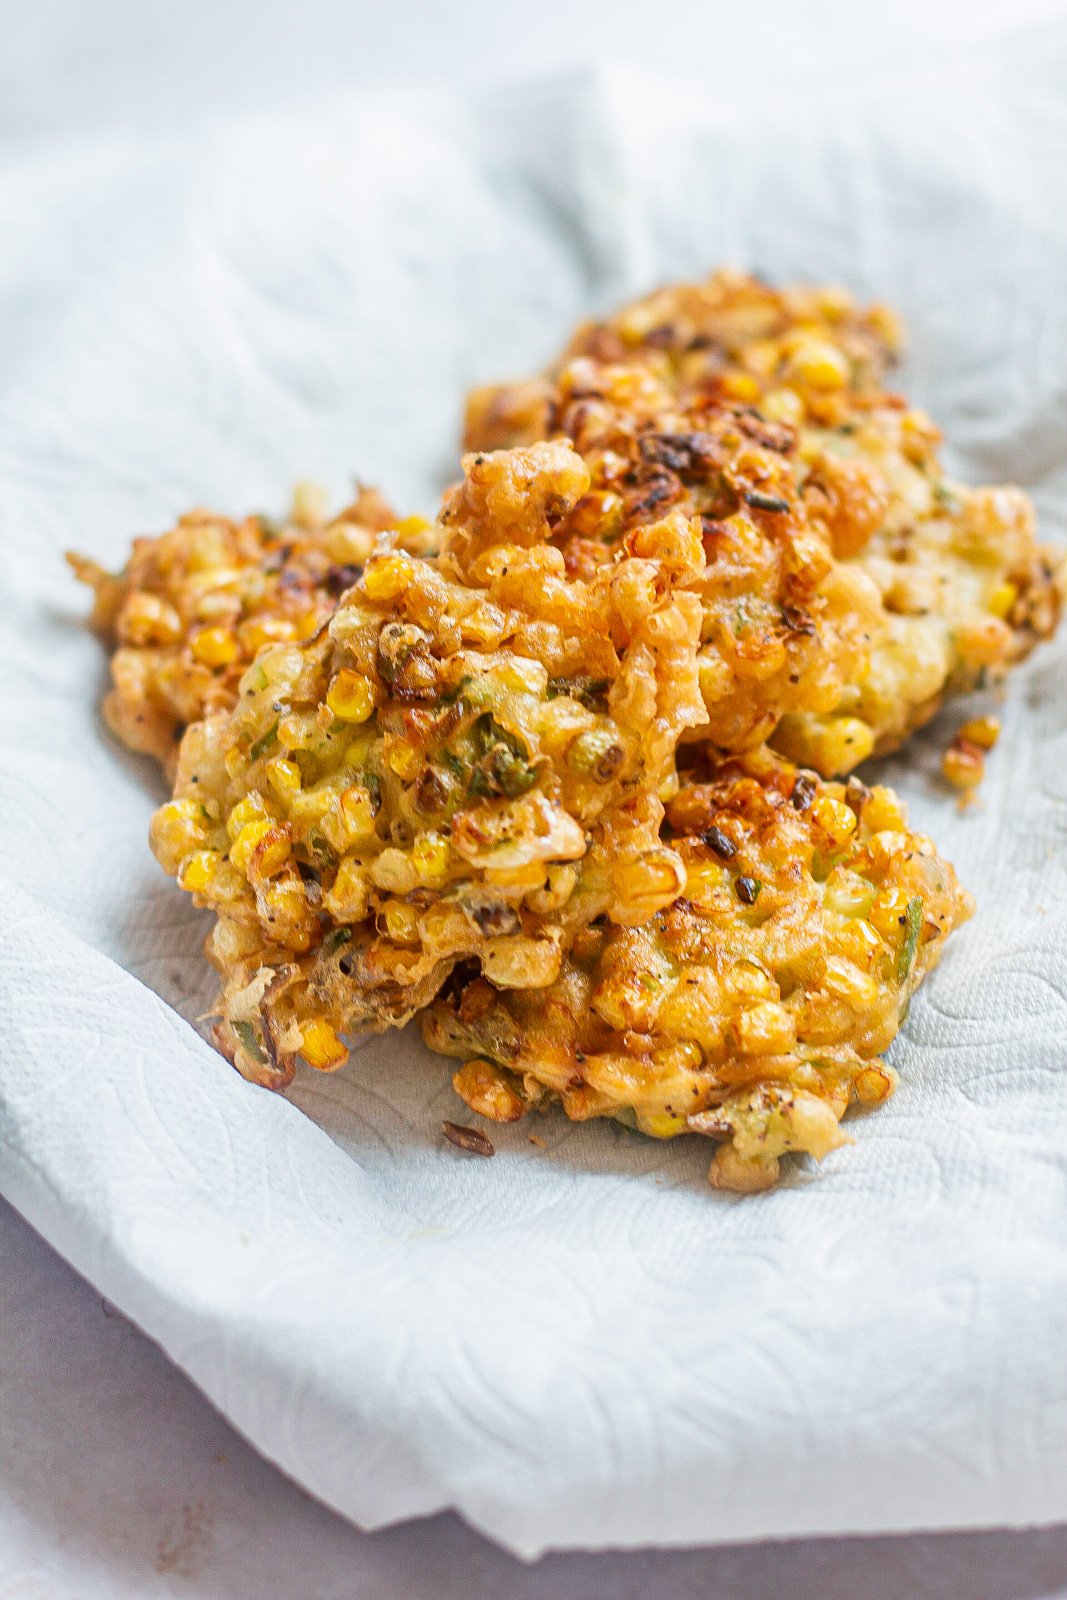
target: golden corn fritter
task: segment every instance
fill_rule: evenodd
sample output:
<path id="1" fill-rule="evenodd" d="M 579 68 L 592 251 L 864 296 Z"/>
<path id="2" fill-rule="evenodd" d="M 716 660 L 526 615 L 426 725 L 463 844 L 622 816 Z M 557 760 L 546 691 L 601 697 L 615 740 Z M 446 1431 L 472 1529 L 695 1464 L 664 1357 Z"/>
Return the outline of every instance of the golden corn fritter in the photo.
<path id="1" fill-rule="evenodd" d="M 650 372 L 635 366 L 596 367 L 581 359 L 560 374 L 558 396 L 561 425 L 589 467 L 591 490 L 553 534 L 571 572 L 586 573 L 626 551 L 640 550 L 646 524 L 667 514 L 687 518 L 700 533 L 704 564 L 693 585 L 702 602 L 700 677 L 710 727 L 701 735 L 725 751 L 748 748 L 769 737 L 785 713 L 828 713 L 864 669 L 880 608 L 870 583 L 834 559 L 826 527 L 810 517 L 802 494 L 793 430 L 768 422 L 751 409 L 730 407 L 691 413 L 681 407 L 668 386 Z"/>
<path id="2" fill-rule="evenodd" d="M 298 1053 L 315 1068 L 334 1069 L 347 1057 L 342 1031 L 400 1023 L 431 998 L 457 962 L 474 959 L 499 987 L 543 987 L 553 980 L 576 933 L 601 915 L 621 924 L 646 920 L 685 888 L 683 859 L 660 839 L 662 800 L 676 785 L 673 755 L 681 731 L 704 717 L 695 667 L 701 604 L 683 585 L 703 565 L 699 538 L 671 521 L 646 529 L 642 552 L 573 579 L 548 535 L 589 488 L 585 464 L 564 444 L 547 444 L 470 461 L 464 482 L 446 501 L 440 566 L 388 548 L 375 550 L 329 623 L 311 641 L 267 649 L 242 676 L 236 706 L 191 727 L 182 743 L 174 799 L 154 816 L 151 844 L 164 868 L 218 918 L 208 950 L 224 981 L 215 1040 L 246 1077 L 280 1087 L 290 1080 Z"/>
<path id="3" fill-rule="evenodd" d="M 263 645 L 312 636 L 332 612 L 341 593 L 355 580 L 380 531 L 399 528 L 400 543 L 421 550 L 428 525 L 416 517 L 402 523 L 377 491 L 365 487 L 337 517 L 326 520 L 317 492 L 307 485 L 297 493 L 290 517 L 279 524 L 258 515 L 236 522 L 206 510 L 190 511 L 173 529 L 157 537 L 136 539 L 124 570 L 115 576 L 82 555 L 67 555 L 76 574 L 96 591 L 92 623 L 114 653 L 111 662 L 112 686 L 102 706 L 110 730 L 130 749 L 153 756 L 172 774 L 182 729 L 203 715 L 233 705 L 241 675 Z"/>
<path id="4" fill-rule="evenodd" d="M 822 781 L 763 749 L 686 775 L 668 807 L 665 837 L 686 863 L 686 893 L 640 927 L 589 926 L 576 939 L 560 974 L 547 991 L 503 994 L 482 976 L 459 973 L 422 1018 L 429 1048 L 464 1061 L 453 1083 L 472 1111 L 504 1123 L 556 1101 L 572 1119 L 612 1116 L 658 1138 L 692 1131 L 720 1141 L 709 1176 L 718 1187 L 751 1192 L 771 1186 L 779 1175 L 779 1157 L 792 1150 L 822 1156 L 845 1141 L 838 1124 L 849 1106 L 874 1107 L 891 1094 L 896 1076 L 879 1058 L 897 1033 L 911 994 L 939 958 L 948 934 L 971 914 L 972 902 L 929 840 L 908 831 L 903 805 L 888 789 Z"/>
<path id="5" fill-rule="evenodd" d="M 606 410 L 627 408 L 626 373 L 635 395 L 648 393 L 648 378 L 670 393 L 691 429 L 702 430 L 724 407 L 757 406 L 763 422 L 795 436 L 798 483 L 807 518 L 828 539 L 838 564 L 833 582 L 851 582 L 864 593 L 864 621 L 871 633 L 868 658 L 829 706 L 782 705 L 783 721 L 774 738 L 782 750 L 830 775 L 847 772 L 868 755 L 888 753 L 953 695 L 993 681 L 1056 628 L 1065 588 L 1063 555 L 1035 543 L 1031 503 L 1017 488 L 968 489 L 946 479 L 937 458 L 938 431 L 925 415 L 883 386 L 900 339 L 894 317 L 882 306 L 859 310 L 841 289 L 775 289 L 737 273 L 718 273 L 703 283 L 668 287 L 629 305 L 609 320 L 582 326 L 549 374 L 532 382 L 477 390 L 468 402 L 466 441 L 477 448 L 566 433 L 583 453 L 601 448 Z M 676 495 L 674 464 L 664 461 L 662 499 Z M 589 407 L 601 411 L 601 423 L 588 438 Z M 640 424 L 656 427 L 644 405 Z"/>

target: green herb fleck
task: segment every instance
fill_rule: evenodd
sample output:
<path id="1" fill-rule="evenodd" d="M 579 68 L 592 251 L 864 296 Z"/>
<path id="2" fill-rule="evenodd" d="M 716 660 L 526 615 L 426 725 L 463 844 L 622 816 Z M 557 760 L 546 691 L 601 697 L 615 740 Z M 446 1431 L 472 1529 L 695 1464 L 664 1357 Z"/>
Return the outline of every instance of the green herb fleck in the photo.
<path id="1" fill-rule="evenodd" d="M 462 696 L 467 688 L 473 681 L 473 675 L 467 674 L 462 677 L 454 688 L 440 697 L 440 704 L 450 706 L 456 703 Z"/>
<path id="2" fill-rule="evenodd" d="M 257 760 L 264 755 L 278 743 L 278 722 L 276 721 L 266 733 L 251 746 L 250 753 L 251 760 Z"/>
<path id="3" fill-rule="evenodd" d="M 911 971 L 916 955 L 923 914 L 923 899 L 916 895 L 908 901 L 905 914 L 905 937 L 898 960 L 897 969 L 898 981 L 904 982 Z"/>
<path id="4" fill-rule="evenodd" d="M 260 1064 L 266 1064 L 267 1058 L 252 1024 L 244 1021 L 237 1021 L 232 1025 L 245 1052 Z"/>
<path id="5" fill-rule="evenodd" d="M 595 679 L 584 675 L 572 678 L 560 677 L 550 677 L 547 688 L 547 698 L 552 699 L 562 696 L 567 696 L 576 700 L 588 710 L 601 711 L 606 708 L 606 698 L 611 682 L 607 679 Z"/>

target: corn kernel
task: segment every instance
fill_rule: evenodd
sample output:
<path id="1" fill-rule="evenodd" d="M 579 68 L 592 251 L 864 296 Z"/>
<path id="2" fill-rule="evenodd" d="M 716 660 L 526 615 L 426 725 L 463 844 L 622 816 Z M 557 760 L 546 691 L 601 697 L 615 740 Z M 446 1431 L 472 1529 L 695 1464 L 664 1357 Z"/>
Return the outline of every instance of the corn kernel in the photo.
<path id="1" fill-rule="evenodd" d="M 267 781 L 278 797 L 283 800 L 301 791 L 302 777 L 299 767 L 293 762 L 282 758 L 276 758 L 269 763 L 266 769 Z"/>
<path id="2" fill-rule="evenodd" d="M 492 939 L 483 947 L 482 964 L 484 975 L 491 982 L 502 988 L 542 988 L 553 982 L 559 973 L 561 958 L 559 947 L 551 940 L 534 938 L 521 935 L 511 935 Z"/>
<path id="3" fill-rule="evenodd" d="M 892 790 L 882 785 L 876 785 L 871 790 L 869 799 L 865 802 L 862 813 L 864 825 L 873 833 L 888 831 L 898 832 L 905 829 L 907 822 L 907 809 Z"/>
<path id="4" fill-rule="evenodd" d="M 852 295 L 841 286 L 829 285 L 820 288 L 814 292 L 814 303 L 817 310 L 825 320 L 831 323 L 838 323 L 851 311 L 853 304 Z"/>
<path id="5" fill-rule="evenodd" d="M 221 627 L 210 627 L 202 630 L 193 637 L 191 647 L 194 657 L 200 664 L 211 667 L 218 667 L 230 665 L 238 658 L 240 647 L 236 634 L 231 628 Z"/>
<path id="6" fill-rule="evenodd" d="M 369 864 L 368 875 L 376 887 L 395 894 L 407 894 L 416 887 L 418 880 L 416 870 L 409 856 L 403 851 L 395 847 L 387 847 Z"/>
<path id="7" fill-rule="evenodd" d="M 662 1046 L 653 1051 L 653 1061 L 658 1069 L 667 1072 L 677 1072 L 696 1071 L 701 1067 L 703 1060 L 703 1051 L 698 1043 L 691 1039 L 680 1039 L 668 1046 Z"/>
<path id="8" fill-rule="evenodd" d="M 294 875 L 268 883 L 256 893 L 261 917 L 269 932 L 271 940 L 297 952 L 306 951 L 314 941 L 318 928 L 317 920 L 308 904 L 306 895 L 299 877 Z"/>
<path id="9" fill-rule="evenodd" d="M 294 624 L 294 636 L 297 641 L 305 641 L 313 637 L 318 631 L 323 619 L 317 609 L 311 607 L 299 617 Z"/>
<path id="10" fill-rule="evenodd" d="M 369 883 L 364 865 L 353 858 L 345 858 L 340 863 L 333 885 L 324 895 L 323 902 L 326 910 L 337 922 L 348 923 L 360 921 L 367 915 L 369 900 Z"/>
<path id="11" fill-rule="evenodd" d="M 789 1142 L 793 1147 L 805 1151 L 821 1162 L 825 1155 L 847 1142 L 839 1127 L 834 1111 L 826 1101 L 805 1091 L 800 1091 L 794 1097 L 792 1105 L 784 1109 L 783 1115 L 788 1131 Z"/>
<path id="12" fill-rule="evenodd" d="M 793 1017 L 780 1003 L 765 1001 L 741 1013 L 734 1021 L 732 1028 L 737 1047 L 743 1053 L 749 1055 L 773 1055 L 782 1054 L 792 1049 L 796 1041 L 796 1029 Z"/>
<path id="13" fill-rule="evenodd" d="M 854 831 L 857 825 L 856 815 L 848 805 L 827 795 L 819 795 L 811 806 L 811 814 L 821 829 L 835 845 L 843 844 Z"/>
<path id="14" fill-rule="evenodd" d="M 715 862 L 693 861 L 687 864 L 687 873 L 686 894 L 688 898 L 699 904 L 714 896 L 731 882 L 729 875 L 725 868 Z"/>
<path id="15" fill-rule="evenodd" d="M 717 1189 L 741 1193 L 758 1193 L 773 1187 L 779 1176 L 779 1162 L 774 1156 L 755 1156 L 741 1155 L 732 1143 L 725 1143 L 717 1151 L 708 1172 L 708 1181 Z"/>
<path id="16" fill-rule="evenodd" d="M 327 553 L 332 561 L 340 565 L 351 565 L 362 566 L 369 558 L 373 549 L 375 536 L 371 530 L 363 526 L 343 521 L 332 523 L 327 531 L 324 540 Z"/>
<path id="17" fill-rule="evenodd" d="M 990 615 L 984 619 L 959 625 L 954 631 L 953 639 L 958 653 L 966 666 L 977 667 L 1003 664 L 1009 657 L 1013 643 L 1011 631 L 1009 625 L 996 616 Z"/>
<path id="18" fill-rule="evenodd" d="M 725 371 L 718 380 L 720 390 L 728 398 L 746 404 L 753 404 L 760 396 L 760 384 L 752 374 L 741 371 Z"/>
<path id="19" fill-rule="evenodd" d="M 251 619 L 239 625 L 238 635 L 246 652 L 253 657 L 266 646 L 289 641 L 293 635 L 293 624 L 284 618 L 265 616 Z"/>
<path id="20" fill-rule="evenodd" d="M 385 754 L 386 764 L 403 782 L 413 782 L 422 768 L 422 758 L 418 751 L 406 740 L 399 739 L 388 742 Z"/>
<path id="21" fill-rule="evenodd" d="M 252 855 L 256 848 L 272 831 L 274 824 L 270 818 L 261 817 L 247 823 L 238 833 L 231 846 L 230 859 L 239 870 L 247 873 Z"/>
<path id="22" fill-rule="evenodd" d="M 941 438 L 940 431 L 927 414 L 918 408 L 914 408 L 905 413 L 901 421 L 901 440 L 904 451 L 910 460 L 920 465 L 928 459 L 932 450 L 939 442 Z"/>
<path id="23" fill-rule="evenodd" d="M 983 750 L 991 750 L 996 743 L 1000 734 L 1001 724 L 999 718 L 992 716 L 985 716 L 970 720 L 960 728 L 957 737 L 977 746 Z"/>
<path id="24" fill-rule="evenodd" d="M 419 915 L 415 907 L 402 900 L 388 900 L 382 908 L 381 917 L 385 932 L 389 939 L 398 944 L 412 946 L 418 946 L 420 942 L 419 927 Z"/>
<path id="25" fill-rule="evenodd" d="M 547 875 L 544 861 L 534 861 L 511 867 L 494 868 L 490 867 L 484 868 L 484 877 L 487 884 L 495 887 L 520 889 L 528 893 L 540 890 L 544 887 Z"/>
<path id="26" fill-rule="evenodd" d="M 882 936 L 890 940 L 895 940 L 900 938 L 906 925 L 909 896 L 903 889 L 894 887 L 880 891 L 874 899 L 869 914 L 869 921 Z"/>
<path id="27" fill-rule="evenodd" d="M 235 804 L 227 818 L 226 827 L 231 842 L 235 841 L 244 828 L 253 821 L 264 820 L 270 825 L 273 820 L 267 806 L 258 792 L 252 791 Z"/>
<path id="28" fill-rule="evenodd" d="M 869 910 L 875 895 L 875 887 L 858 875 L 838 866 L 833 870 L 826 881 L 824 892 L 824 903 L 828 909 L 847 917 L 864 917 Z"/>
<path id="29" fill-rule="evenodd" d="M 642 922 L 670 903 L 684 892 L 687 880 L 686 868 L 679 855 L 665 846 L 642 853 L 635 859 L 619 863 L 615 872 L 616 893 L 623 906 L 617 917 L 620 922 Z"/>
<path id="30" fill-rule="evenodd" d="M 372 601 L 386 601 L 395 598 L 407 590 L 415 579 L 415 566 L 410 557 L 403 553 L 398 552 L 371 558 L 362 579 L 364 591 Z"/>
<path id="31" fill-rule="evenodd" d="M 136 646 L 175 643 L 180 639 L 183 631 L 180 617 L 174 607 L 156 595 L 147 592 L 135 591 L 128 596 L 118 618 L 118 630 L 121 640 Z"/>
<path id="32" fill-rule="evenodd" d="M 996 585 L 989 596 L 987 603 L 989 611 L 995 616 L 1002 620 L 1006 620 L 1015 604 L 1019 593 L 1017 586 L 1008 580 L 1004 580 Z"/>
<path id="33" fill-rule="evenodd" d="M 433 524 L 423 517 L 415 514 L 400 520 L 396 525 L 395 531 L 400 541 L 414 546 L 417 552 L 421 550 L 421 546 L 425 536 L 432 531 Z"/>
<path id="34" fill-rule="evenodd" d="M 871 1060 L 857 1076 L 852 1084 L 860 1104 L 866 1106 L 874 1106 L 880 1104 L 894 1092 L 897 1086 L 898 1078 L 895 1070 L 879 1060 Z"/>
<path id="35" fill-rule="evenodd" d="M 811 535 L 797 535 L 789 539 L 785 553 L 787 571 L 803 586 L 813 589 L 827 576 L 833 565 L 832 559 L 823 541 Z"/>
<path id="36" fill-rule="evenodd" d="M 687 1123 L 685 1115 L 666 1111 L 645 1111 L 638 1109 L 636 1113 L 636 1125 L 641 1132 L 651 1137 L 661 1139 L 669 1139 L 687 1131 Z"/>
<path id="37" fill-rule="evenodd" d="M 177 880 L 182 889 L 193 894 L 202 894 L 209 888 L 216 875 L 221 858 L 217 851 L 209 850 L 198 850 L 182 864 Z"/>
<path id="38" fill-rule="evenodd" d="M 509 1074 L 487 1061 L 476 1059 L 467 1062 L 457 1071 L 452 1080 L 455 1091 L 470 1109 L 492 1121 L 503 1123 L 515 1121 L 522 1117 L 526 1109 L 526 1101 L 517 1090 Z"/>
<path id="39" fill-rule="evenodd" d="M 760 410 L 769 420 L 795 426 L 803 422 L 804 412 L 803 401 L 796 391 L 784 386 L 768 391 L 760 400 Z"/>
<path id="40" fill-rule="evenodd" d="M 756 962 L 746 958 L 739 958 L 727 975 L 726 982 L 731 992 L 739 998 L 750 1001 L 767 999 L 777 1000 L 779 992 L 776 981 L 769 972 Z"/>
<path id="41" fill-rule="evenodd" d="M 450 853 L 448 842 L 442 835 L 433 831 L 418 834 L 411 847 L 411 858 L 421 883 L 436 887 L 443 883 L 447 875 Z"/>
<path id="42" fill-rule="evenodd" d="M 345 667 L 332 680 L 325 700 L 332 714 L 340 720 L 352 723 L 362 723 L 368 720 L 374 711 L 375 703 L 373 686 L 365 676 Z"/>
<path id="43" fill-rule="evenodd" d="M 308 1064 L 318 1070 L 327 1072 L 338 1069 L 347 1059 L 349 1052 L 331 1025 L 325 1021 L 317 1020 L 301 1025 L 301 1052 Z"/>
<path id="44" fill-rule="evenodd" d="M 842 389 L 847 385 L 850 373 L 848 360 L 842 352 L 828 341 L 812 338 L 799 340 L 791 354 L 788 365 L 791 374 L 804 384 L 814 389 L 827 392 Z"/>
<path id="45" fill-rule="evenodd" d="M 985 764 L 984 753 L 980 748 L 965 741 L 957 741 L 945 753 L 942 760 L 942 774 L 953 787 L 965 791 L 974 789 L 980 784 L 984 775 Z"/>
<path id="46" fill-rule="evenodd" d="M 840 950 L 858 965 L 868 967 L 875 956 L 881 953 L 883 946 L 879 935 L 865 918 L 853 917 L 841 932 L 840 941 Z"/>
<path id="47" fill-rule="evenodd" d="M 547 880 L 543 885 L 527 893 L 525 900 L 530 909 L 539 915 L 547 915 L 562 908 L 570 898 L 577 884 L 578 873 L 571 863 L 562 863 L 548 867 Z"/>
<path id="48" fill-rule="evenodd" d="M 825 961 L 824 984 L 827 989 L 856 1007 L 872 1005 L 877 997 L 878 989 L 876 981 L 849 961 L 835 956 L 828 956 Z"/>
<path id="49" fill-rule="evenodd" d="M 185 857 L 205 843 L 206 834 L 200 802 L 189 799 L 171 800 L 160 808 L 152 819 L 151 830 L 152 847 L 164 870 L 171 874 L 175 873 Z"/>
<path id="50" fill-rule="evenodd" d="M 883 341 L 890 351 L 897 351 L 903 343 L 903 334 L 899 318 L 896 312 L 887 305 L 879 302 L 868 307 L 867 320 L 876 336 Z"/>
<path id="51" fill-rule="evenodd" d="M 291 506 L 291 516 L 293 521 L 303 528 L 312 530 L 322 525 L 325 520 L 328 497 L 326 489 L 322 485 L 305 480 L 297 483 L 294 487 Z"/>

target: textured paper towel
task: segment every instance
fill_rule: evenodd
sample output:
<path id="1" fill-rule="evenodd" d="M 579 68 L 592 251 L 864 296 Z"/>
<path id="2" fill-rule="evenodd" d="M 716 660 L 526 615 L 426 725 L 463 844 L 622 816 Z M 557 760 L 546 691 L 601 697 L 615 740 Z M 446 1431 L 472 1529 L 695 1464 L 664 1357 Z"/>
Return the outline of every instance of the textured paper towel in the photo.
<path id="1" fill-rule="evenodd" d="M 189 1025 L 212 994 L 198 946 L 204 922 L 153 866 L 144 837 L 158 782 L 107 740 L 94 711 L 104 671 L 59 554 L 70 543 L 117 562 L 133 532 L 159 530 L 188 504 L 277 508 L 296 476 L 373 478 L 405 507 L 429 508 L 455 464 L 460 394 L 472 381 L 533 369 L 581 313 L 728 259 L 782 277 L 834 278 L 900 305 L 913 333 L 906 384 L 948 428 L 956 468 L 974 480 L 1014 477 L 1035 491 L 1049 534 L 1062 537 L 1067 511 L 1067 34 L 1052 32 L 924 74 L 854 83 L 829 100 L 754 108 L 744 84 L 733 101 L 611 71 L 495 93 L 318 104 L 298 121 L 242 120 L 151 149 L 110 146 L 22 159 L 0 178 L 2 633 L 0 1187 L 79 1269 L 154 1335 L 248 1437 L 317 1495 L 368 1527 L 452 1504 L 481 1529 L 527 1555 L 548 1546 L 700 1542 L 804 1533 L 1055 1521 L 1067 1506 L 1067 1156 L 1067 945 L 1064 648 L 1046 649 L 1013 682 L 981 809 L 961 818 L 931 778 L 946 731 L 935 729 L 888 769 L 980 899 L 980 911 L 917 1001 L 893 1054 L 903 1085 L 888 1109 L 853 1126 L 858 1143 L 758 1200 L 736 1200 L 705 1188 L 706 1145 L 644 1143 L 618 1127 L 538 1123 L 545 1150 L 507 1128 L 490 1163 L 441 1148 L 437 1129 L 454 1108 L 446 1068 L 408 1035 L 373 1042 L 336 1078 L 304 1074 L 287 1101 L 242 1084 Z"/>

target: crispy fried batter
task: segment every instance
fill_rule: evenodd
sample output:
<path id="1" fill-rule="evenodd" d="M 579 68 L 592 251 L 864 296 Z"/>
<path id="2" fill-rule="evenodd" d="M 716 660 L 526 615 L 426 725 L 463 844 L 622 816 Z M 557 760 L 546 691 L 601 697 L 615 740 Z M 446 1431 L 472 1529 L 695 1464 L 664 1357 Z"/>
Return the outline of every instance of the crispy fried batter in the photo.
<path id="1" fill-rule="evenodd" d="M 494 1121 L 511 1121 L 531 1106 L 557 1101 L 574 1120 L 610 1115 L 661 1139 L 691 1130 L 721 1141 L 709 1175 L 719 1187 L 751 1191 L 772 1185 L 785 1151 L 805 1151 L 819 1158 L 845 1141 L 837 1124 L 850 1105 L 877 1106 L 894 1089 L 895 1073 L 878 1058 L 896 1035 L 911 994 L 938 960 L 948 934 L 971 914 L 971 902 L 929 840 L 908 832 L 903 807 L 889 789 L 823 783 L 768 752 L 754 752 L 686 777 L 668 808 L 669 841 L 686 862 L 686 893 L 640 928 L 590 927 L 576 942 L 558 978 L 546 992 L 502 994 L 481 975 L 457 984 L 423 1016 L 424 1035 L 430 1048 L 465 1061 L 453 1083 L 470 1108 Z"/>
<path id="2" fill-rule="evenodd" d="M 751 748 L 770 736 L 784 713 L 819 715 L 831 711 L 866 666 L 869 638 L 879 619 L 878 595 L 867 578 L 833 559 L 828 529 L 809 515 L 801 490 L 801 466 L 792 429 L 768 424 L 751 409 L 731 406 L 688 411 L 659 377 L 640 366 L 598 366 L 583 357 L 561 371 L 556 388 L 559 426 L 588 464 L 591 490 L 552 536 L 573 573 L 587 573 L 627 552 L 640 552 L 647 528 L 667 515 L 693 522 L 701 537 L 704 564 L 693 585 L 703 604 L 700 673 L 709 726 L 699 735 L 725 752 Z"/>
<path id="3" fill-rule="evenodd" d="M 641 921 L 675 898 L 685 883 L 681 858 L 659 835 L 679 734 L 704 716 L 695 667 L 701 605 L 683 585 L 701 565 L 700 544 L 671 521 L 646 529 L 642 552 L 573 579 L 548 536 L 588 489 L 588 471 L 569 447 L 547 444 L 472 461 L 441 515 L 445 546 L 439 566 L 384 547 L 373 554 L 327 627 L 309 641 L 264 651 L 242 678 L 236 707 L 191 727 L 182 745 L 174 800 L 153 819 L 152 846 L 165 869 L 219 917 L 208 952 L 224 978 L 216 1040 L 246 1076 L 278 1086 L 290 1080 L 298 1051 L 314 1067 L 335 1068 L 348 1054 L 337 1036 L 347 1028 L 398 1024 L 431 998 L 457 962 L 473 958 L 500 987 L 542 987 L 553 980 L 576 933 L 602 914 L 620 924 Z"/>
<path id="4" fill-rule="evenodd" d="M 807 520 L 828 539 L 838 563 L 829 584 L 851 583 L 863 597 L 863 624 L 870 635 L 868 656 L 830 703 L 817 706 L 783 700 L 775 742 L 787 754 L 829 775 L 847 772 L 867 755 L 888 753 L 935 712 L 947 697 L 993 681 L 1056 628 L 1065 588 L 1063 555 L 1035 543 L 1031 503 L 1018 489 L 968 489 L 947 480 L 936 456 L 939 433 L 926 417 L 883 386 L 900 340 L 896 321 L 883 306 L 859 310 L 840 289 L 775 290 L 740 274 L 719 273 L 703 283 L 666 288 L 626 307 L 612 319 L 582 326 L 550 373 L 534 382 L 475 391 L 468 403 L 466 439 L 475 448 L 565 433 L 598 464 L 611 410 L 639 415 L 641 424 L 661 433 L 649 405 L 653 383 L 671 396 L 669 428 L 707 432 L 726 407 L 752 406 L 750 431 L 769 439 L 797 434 L 796 479 Z M 729 528 L 737 512 L 719 519 Z"/>
<path id="5" fill-rule="evenodd" d="M 232 706 L 242 674 L 263 645 L 312 636 L 332 612 L 340 594 L 356 580 L 379 532 L 399 528 L 399 543 L 421 549 L 428 525 L 416 517 L 401 523 L 378 491 L 362 487 L 353 503 L 328 522 L 321 513 L 318 496 L 307 486 L 297 493 L 291 517 L 280 525 L 258 515 L 236 522 L 202 509 L 185 514 L 174 529 L 154 538 L 137 538 L 123 572 L 113 576 L 88 558 L 72 553 L 67 557 L 77 576 L 96 591 L 92 623 L 114 652 L 111 664 L 113 684 L 102 707 L 111 731 L 130 749 L 153 756 L 172 773 L 182 729 L 203 715 Z"/>

